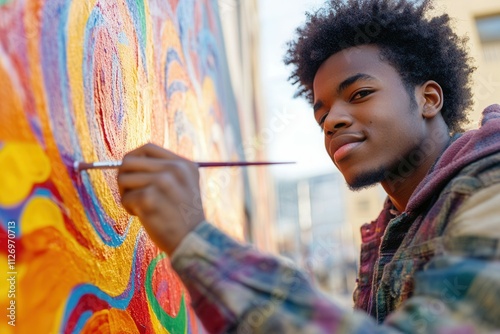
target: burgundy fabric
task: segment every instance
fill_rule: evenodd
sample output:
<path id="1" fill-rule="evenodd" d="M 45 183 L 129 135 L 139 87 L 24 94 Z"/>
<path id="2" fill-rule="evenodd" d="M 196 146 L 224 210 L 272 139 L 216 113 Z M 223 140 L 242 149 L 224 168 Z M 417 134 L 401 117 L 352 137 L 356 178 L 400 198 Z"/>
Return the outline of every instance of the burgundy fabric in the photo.
<path id="1" fill-rule="evenodd" d="M 480 129 L 468 131 L 461 136 L 450 145 L 444 152 L 442 156 L 431 171 L 418 186 L 409 200 L 406 211 L 411 212 L 417 209 L 431 197 L 437 193 L 462 169 L 471 163 L 498 151 L 500 147 L 500 105 L 496 104 L 486 108 L 483 112 L 483 116 L 482 125 Z"/>

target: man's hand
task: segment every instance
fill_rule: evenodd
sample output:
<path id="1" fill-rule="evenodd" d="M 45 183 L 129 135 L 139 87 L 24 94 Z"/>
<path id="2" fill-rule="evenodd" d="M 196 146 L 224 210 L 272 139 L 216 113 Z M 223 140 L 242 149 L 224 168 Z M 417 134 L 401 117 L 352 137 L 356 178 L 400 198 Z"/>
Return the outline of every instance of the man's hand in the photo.
<path id="1" fill-rule="evenodd" d="M 199 187 L 199 175 L 198 166 L 193 162 L 178 156 L 171 152 L 153 144 L 148 144 L 128 153 L 124 158 L 122 165 L 119 169 L 117 178 L 122 204 L 127 212 L 138 217 L 155 244 L 170 255 L 187 234 L 205 219 Z"/>

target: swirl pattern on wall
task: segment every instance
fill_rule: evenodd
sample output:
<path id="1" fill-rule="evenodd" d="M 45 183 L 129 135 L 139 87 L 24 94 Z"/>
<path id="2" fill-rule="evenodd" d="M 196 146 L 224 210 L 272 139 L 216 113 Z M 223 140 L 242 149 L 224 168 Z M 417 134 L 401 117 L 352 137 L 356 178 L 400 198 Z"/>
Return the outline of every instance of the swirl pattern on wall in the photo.
<path id="1" fill-rule="evenodd" d="M 9 222 L 15 222 L 17 301 L 16 332 L 65 333 L 123 332 L 132 333 L 202 333 L 202 328 L 189 306 L 190 298 L 164 255 L 153 245 L 136 219 L 127 215 L 121 207 L 114 171 L 94 171 L 77 174 L 72 167 L 74 161 L 120 160 L 124 153 L 146 142 L 154 142 L 191 159 L 214 161 L 240 158 L 233 143 L 238 142 L 239 126 L 235 121 L 236 105 L 230 87 L 216 0 L 178 0 L 162 1 L 119 0 L 41 0 L 32 2 L 13 1 L 0 4 L 0 80 L 4 86 L 0 93 L 2 120 L 0 124 L 0 165 L 4 166 L 0 178 L 0 240 L 7 240 Z M 237 237 L 242 237 L 244 217 L 242 179 L 236 173 L 225 191 L 211 192 L 205 208 L 208 218 Z M 6 272 L 8 250 L 2 241 L 0 256 L 0 268 Z M 203 172 L 205 185 L 218 176 L 216 171 Z M 10 301 L 2 290 L 0 297 L 0 308 L 7 307 Z M 0 332 L 9 333 L 13 328 L 2 321 Z"/>

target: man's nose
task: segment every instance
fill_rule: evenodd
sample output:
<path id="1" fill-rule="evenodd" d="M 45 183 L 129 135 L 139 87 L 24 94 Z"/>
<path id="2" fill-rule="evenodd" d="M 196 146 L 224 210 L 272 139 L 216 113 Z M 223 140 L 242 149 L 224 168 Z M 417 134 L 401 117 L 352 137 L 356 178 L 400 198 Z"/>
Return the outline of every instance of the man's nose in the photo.
<path id="1" fill-rule="evenodd" d="M 329 112 L 324 122 L 324 131 L 326 135 L 332 135 L 336 132 L 341 129 L 350 127 L 353 121 L 352 117 L 344 108 L 338 107 L 332 107 Z"/>

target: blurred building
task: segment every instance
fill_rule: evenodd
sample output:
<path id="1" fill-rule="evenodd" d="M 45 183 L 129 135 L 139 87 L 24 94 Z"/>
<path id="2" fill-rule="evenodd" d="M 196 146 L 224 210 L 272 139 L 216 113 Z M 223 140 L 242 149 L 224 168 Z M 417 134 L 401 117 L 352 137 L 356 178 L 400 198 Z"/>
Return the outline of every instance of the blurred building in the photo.
<path id="1" fill-rule="evenodd" d="M 346 296 L 349 300 L 356 280 L 357 248 L 355 232 L 348 222 L 345 208 L 346 204 L 344 193 L 344 178 L 338 173 L 330 173 L 297 180 L 280 180 L 277 185 L 278 201 L 278 240 L 280 253 L 290 258 L 305 268 L 322 289 L 336 296 Z"/>
<path id="2" fill-rule="evenodd" d="M 474 76 L 473 90 L 474 92 L 474 109 L 471 115 L 471 128 L 477 127 L 483 109 L 487 106 L 496 103 L 500 103 L 500 1 L 488 0 L 437 0 L 437 12 L 445 12 L 455 19 L 454 23 L 456 30 L 460 36 L 469 36 L 470 55 L 474 58 L 477 70 Z"/>

